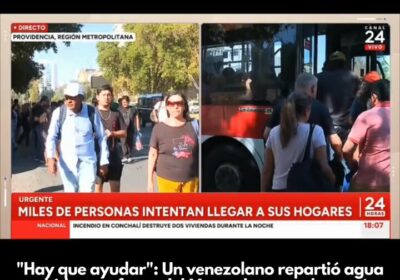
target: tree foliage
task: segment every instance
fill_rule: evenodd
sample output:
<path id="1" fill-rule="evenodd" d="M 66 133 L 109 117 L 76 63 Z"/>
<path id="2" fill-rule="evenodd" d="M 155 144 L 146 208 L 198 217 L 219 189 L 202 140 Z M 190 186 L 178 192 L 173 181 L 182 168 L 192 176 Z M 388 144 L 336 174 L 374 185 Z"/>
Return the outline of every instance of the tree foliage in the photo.
<path id="1" fill-rule="evenodd" d="M 29 85 L 28 93 L 29 97 L 29 101 L 34 103 L 38 102 L 40 97 L 39 86 L 39 80 L 33 80 Z"/>
<path id="2" fill-rule="evenodd" d="M 86 83 L 81 83 L 84 89 L 84 93 L 85 99 L 86 101 L 91 102 L 93 98 L 94 97 L 96 96 L 95 92 L 91 87 L 89 82 L 84 82 Z"/>
<path id="3" fill-rule="evenodd" d="M 51 101 L 53 101 L 57 102 L 61 100 L 64 100 L 63 88 L 57 88 L 55 91 L 54 95 L 52 96 Z"/>
<path id="4" fill-rule="evenodd" d="M 40 94 L 42 96 L 46 96 L 50 99 L 48 100 L 51 100 L 55 93 L 52 89 L 49 89 L 45 88 L 45 90 L 44 88 Z"/>
<path id="5" fill-rule="evenodd" d="M 169 90 L 182 90 L 187 88 L 192 84 L 191 77 L 198 81 L 199 75 L 199 34 L 198 25 L 194 24 L 126 24 L 123 29 L 127 32 L 134 32 L 136 37 L 135 42 L 128 43 L 122 46 L 117 43 L 98 43 L 98 62 L 106 78 L 123 90 L 133 91 L 134 93 L 149 92 L 166 92 Z"/>
<path id="6" fill-rule="evenodd" d="M 54 95 L 52 96 L 51 101 L 57 101 L 55 102 L 62 101 L 65 99 L 64 92 L 64 91 L 66 87 L 66 85 L 62 85 L 64 86 L 61 86 L 55 89 Z"/>
<path id="7" fill-rule="evenodd" d="M 114 92 L 119 93 L 124 93 L 128 92 L 130 93 L 135 92 L 135 88 L 133 86 L 133 81 L 130 79 L 122 75 L 113 80 L 112 86 L 113 85 Z"/>
<path id="8" fill-rule="evenodd" d="M 11 46 L 12 50 L 12 89 L 16 92 L 22 93 L 26 92 L 32 80 L 39 79 L 42 74 L 43 66 L 33 61 L 35 51 L 46 51 L 52 50 L 57 54 L 57 46 L 55 42 L 13 42 Z M 49 32 L 80 32 L 82 25 L 80 24 L 49 24 Z M 64 42 L 65 45 L 69 46 L 71 42 Z"/>

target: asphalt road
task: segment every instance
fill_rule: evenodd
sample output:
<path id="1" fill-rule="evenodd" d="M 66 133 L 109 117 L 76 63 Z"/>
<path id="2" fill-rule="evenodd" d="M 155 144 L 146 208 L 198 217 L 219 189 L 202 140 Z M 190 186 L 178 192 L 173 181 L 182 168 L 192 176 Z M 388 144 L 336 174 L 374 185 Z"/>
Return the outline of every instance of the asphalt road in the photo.
<path id="1" fill-rule="evenodd" d="M 19 145 L 18 150 L 14 152 L 12 163 L 12 192 L 62 192 L 63 190 L 62 183 L 59 175 L 52 175 L 48 173 L 45 165 L 35 162 L 34 159 L 33 140 L 31 144 L 28 148 L 23 144 Z M 133 157 L 133 161 L 124 165 L 121 181 L 121 192 L 146 192 L 147 180 L 147 158 L 149 146 L 148 145 L 152 127 L 148 123 L 146 127 L 142 129 L 143 137 L 142 142 L 145 148 L 141 151 L 135 151 Z M 109 187 L 107 182 L 104 187 L 104 191 L 109 193 Z"/>

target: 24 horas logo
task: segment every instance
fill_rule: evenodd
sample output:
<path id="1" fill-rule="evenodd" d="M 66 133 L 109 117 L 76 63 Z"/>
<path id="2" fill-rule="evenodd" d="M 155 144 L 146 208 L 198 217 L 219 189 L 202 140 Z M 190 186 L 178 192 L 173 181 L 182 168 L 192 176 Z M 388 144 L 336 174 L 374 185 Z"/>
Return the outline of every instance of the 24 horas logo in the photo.
<path id="1" fill-rule="evenodd" d="M 385 42 L 386 42 L 385 34 L 386 26 L 382 25 L 367 25 L 363 28 L 365 29 L 364 37 L 365 35 L 364 42 L 364 50 L 367 51 L 378 51 L 376 52 L 384 51 L 386 50 L 386 46 Z"/>

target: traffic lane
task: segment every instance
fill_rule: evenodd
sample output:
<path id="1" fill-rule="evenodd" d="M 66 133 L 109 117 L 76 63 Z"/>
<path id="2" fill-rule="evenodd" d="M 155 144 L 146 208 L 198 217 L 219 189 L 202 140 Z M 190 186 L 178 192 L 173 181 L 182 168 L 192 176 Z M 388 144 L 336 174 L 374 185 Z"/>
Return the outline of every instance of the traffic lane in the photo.
<path id="1" fill-rule="evenodd" d="M 129 163 L 124 163 L 124 165 L 121 180 L 121 192 L 147 192 L 147 168 L 148 160 L 149 144 L 152 130 L 152 126 L 149 122 L 146 126 L 141 129 L 143 149 L 139 151 L 134 150 L 131 158 Z M 106 190 L 107 192 L 107 185 Z"/>

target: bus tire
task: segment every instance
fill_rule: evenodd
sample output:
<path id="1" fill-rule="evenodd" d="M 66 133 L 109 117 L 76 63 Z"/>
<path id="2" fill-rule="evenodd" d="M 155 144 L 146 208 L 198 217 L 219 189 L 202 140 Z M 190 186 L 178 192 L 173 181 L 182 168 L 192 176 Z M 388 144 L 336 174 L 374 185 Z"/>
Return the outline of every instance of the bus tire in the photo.
<path id="1" fill-rule="evenodd" d="M 239 145 L 225 145 L 213 149 L 207 154 L 202 164 L 202 192 L 256 192 L 260 191 L 260 173 L 257 165 L 255 161 L 251 156 L 249 152 Z"/>

